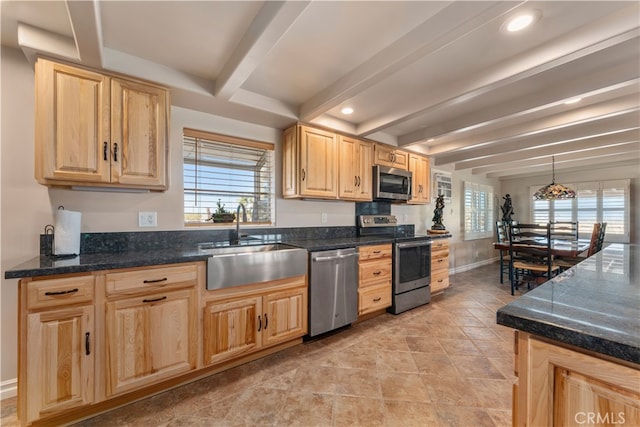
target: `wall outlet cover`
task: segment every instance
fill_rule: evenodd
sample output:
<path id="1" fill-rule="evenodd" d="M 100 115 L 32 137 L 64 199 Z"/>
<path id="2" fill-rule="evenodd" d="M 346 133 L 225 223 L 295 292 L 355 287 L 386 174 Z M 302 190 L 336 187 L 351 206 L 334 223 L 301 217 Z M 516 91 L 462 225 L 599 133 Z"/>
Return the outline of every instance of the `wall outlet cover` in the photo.
<path id="1" fill-rule="evenodd" d="M 157 227 L 157 212 L 138 212 L 138 226 L 141 227 Z"/>

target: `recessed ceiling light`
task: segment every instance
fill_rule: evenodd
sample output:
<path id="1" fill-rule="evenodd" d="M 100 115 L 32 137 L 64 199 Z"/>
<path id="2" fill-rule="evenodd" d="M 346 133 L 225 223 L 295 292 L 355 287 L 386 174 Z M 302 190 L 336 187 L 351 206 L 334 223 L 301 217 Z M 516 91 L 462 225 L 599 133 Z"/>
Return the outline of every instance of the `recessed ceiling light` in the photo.
<path id="1" fill-rule="evenodd" d="M 349 107 L 343 107 L 341 110 L 342 114 L 349 115 L 353 113 L 354 112 L 353 108 Z"/>
<path id="2" fill-rule="evenodd" d="M 576 97 L 578 98 L 573 98 L 568 100 L 563 103 L 569 105 L 571 104 L 574 104 L 579 102 L 583 99 L 580 97 Z"/>
<path id="3" fill-rule="evenodd" d="M 538 20 L 540 16 L 540 12 L 537 10 L 533 10 L 516 15 L 511 18 L 505 22 L 502 26 L 502 30 L 511 33 L 520 31 L 528 27 L 534 23 Z"/>

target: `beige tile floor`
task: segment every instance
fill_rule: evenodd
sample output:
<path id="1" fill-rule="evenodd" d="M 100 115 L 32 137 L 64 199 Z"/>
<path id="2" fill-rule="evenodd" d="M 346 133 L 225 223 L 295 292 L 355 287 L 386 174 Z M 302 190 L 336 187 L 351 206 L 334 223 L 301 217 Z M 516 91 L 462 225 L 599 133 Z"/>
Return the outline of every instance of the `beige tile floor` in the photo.
<path id="1" fill-rule="evenodd" d="M 493 264 L 451 276 L 451 286 L 445 294 L 434 298 L 430 304 L 399 315 L 384 314 L 322 339 L 311 341 L 256 361 L 83 421 L 76 426 L 400 426 L 509 426 L 511 417 L 512 363 L 512 331 L 495 323 L 497 309 L 513 299 L 508 284 L 499 285 L 497 264 Z M 3 400 L 0 426 L 16 426 L 15 398 Z"/>

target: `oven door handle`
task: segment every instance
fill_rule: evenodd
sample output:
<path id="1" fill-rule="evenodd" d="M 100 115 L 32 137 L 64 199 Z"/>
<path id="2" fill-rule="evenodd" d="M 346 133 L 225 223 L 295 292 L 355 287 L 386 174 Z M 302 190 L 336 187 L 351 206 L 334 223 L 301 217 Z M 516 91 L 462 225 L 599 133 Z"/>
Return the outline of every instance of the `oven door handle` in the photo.
<path id="1" fill-rule="evenodd" d="M 411 248 L 412 247 L 431 246 L 432 242 L 430 241 L 421 241 L 417 242 L 414 242 L 396 243 L 396 247 L 399 249 Z"/>

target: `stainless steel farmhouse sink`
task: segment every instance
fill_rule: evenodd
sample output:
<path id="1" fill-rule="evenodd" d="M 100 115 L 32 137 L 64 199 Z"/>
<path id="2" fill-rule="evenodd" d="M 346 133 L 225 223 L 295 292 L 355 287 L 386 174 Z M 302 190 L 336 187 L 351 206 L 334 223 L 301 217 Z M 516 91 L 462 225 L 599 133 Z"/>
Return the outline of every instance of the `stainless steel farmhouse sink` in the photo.
<path id="1" fill-rule="evenodd" d="M 210 254 L 207 263 L 207 289 L 212 290 L 241 285 L 275 280 L 307 274 L 307 251 L 290 245 L 277 243 L 273 244 L 247 245 L 241 246 L 214 247 L 200 246 L 198 250 Z"/>

